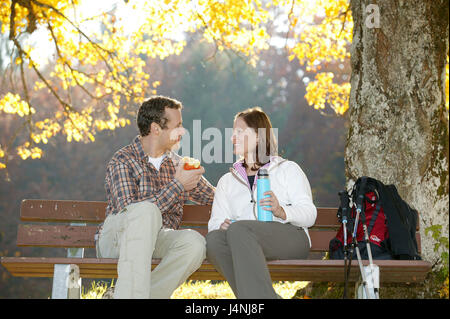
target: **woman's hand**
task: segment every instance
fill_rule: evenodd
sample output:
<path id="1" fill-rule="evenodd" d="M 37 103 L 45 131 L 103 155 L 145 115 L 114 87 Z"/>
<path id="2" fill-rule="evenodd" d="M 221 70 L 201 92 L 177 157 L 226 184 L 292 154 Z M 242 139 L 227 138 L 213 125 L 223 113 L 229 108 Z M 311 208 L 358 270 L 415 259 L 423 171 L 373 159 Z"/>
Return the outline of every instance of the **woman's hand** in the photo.
<path id="1" fill-rule="evenodd" d="M 232 223 L 230 219 L 226 218 L 222 224 L 221 223 L 220 229 L 225 230 L 229 229 L 228 228 L 231 224 Z"/>
<path id="2" fill-rule="evenodd" d="M 268 195 L 271 197 L 267 197 L 260 200 L 260 204 L 262 207 L 262 209 L 266 210 L 271 211 L 274 216 L 280 218 L 284 220 L 286 219 L 286 214 L 284 210 L 279 204 L 277 197 L 275 195 L 272 191 L 269 191 L 264 193 L 264 195 Z M 265 206 L 271 206 L 269 207 L 263 207 Z"/>

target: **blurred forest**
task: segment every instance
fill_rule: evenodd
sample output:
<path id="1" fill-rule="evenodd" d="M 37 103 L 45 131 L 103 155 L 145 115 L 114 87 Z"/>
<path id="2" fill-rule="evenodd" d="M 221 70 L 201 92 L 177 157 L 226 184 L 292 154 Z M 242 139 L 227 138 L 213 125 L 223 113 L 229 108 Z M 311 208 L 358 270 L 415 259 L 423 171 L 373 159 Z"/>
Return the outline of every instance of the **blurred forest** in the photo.
<path id="1" fill-rule="evenodd" d="M 274 47 L 262 53 L 255 69 L 239 57 L 228 52 L 215 52 L 213 47 L 204 43 L 199 36 L 192 34 L 182 55 L 172 55 L 164 60 L 152 59 L 147 64 L 152 78 L 161 81 L 156 93 L 178 99 L 184 104 L 183 125 L 190 133 L 191 141 L 193 120 L 201 120 L 202 131 L 209 127 L 216 127 L 223 133 L 225 128 L 232 128 L 234 114 L 247 107 L 260 106 L 271 118 L 273 126 L 278 129 L 279 151 L 282 156 L 296 162 L 302 167 L 310 182 L 316 206 L 338 206 L 337 192 L 345 186 L 344 152 L 348 123 L 346 117 L 336 116 L 334 112 L 319 112 L 306 104 L 304 87 L 313 76 L 300 67 L 297 61 L 290 62 L 285 51 Z M 52 139 L 43 148 L 46 156 L 38 160 L 12 161 L 7 168 L 12 181 L 6 181 L 4 172 L 0 172 L 0 256 L 65 256 L 65 249 L 31 248 L 17 248 L 16 241 L 21 199 L 105 200 L 104 181 L 106 164 L 116 150 L 129 143 L 139 133 L 134 122 L 130 125 L 111 131 L 107 130 L 97 133 L 95 143 L 86 144 L 66 141 L 65 137 L 60 135 Z M 14 278 L 0 266 L 0 298 L 50 298 L 52 278 Z M 205 164 L 205 176 L 214 186 L 222 175 L 228 171 L 229 163 Z M 16 128 L 6 115 L 0 122 L 0 135 L 11 136 Z M 348 66 L 340 65 L 334 73 L 349 74 Z M 51 101 L 42 93 L 40 107 L 45 108 Z M 94 257 L 94 251 L 85 250 L 86 257 Z M 83 286 L 88 287 L 90 280 L 83 280 Z M 129 105 L 136 111 L 139 105 Z M 210 141 L 202 140 L 202 147 Z M 9 90 L 3 86 L 2 91 Z"/>

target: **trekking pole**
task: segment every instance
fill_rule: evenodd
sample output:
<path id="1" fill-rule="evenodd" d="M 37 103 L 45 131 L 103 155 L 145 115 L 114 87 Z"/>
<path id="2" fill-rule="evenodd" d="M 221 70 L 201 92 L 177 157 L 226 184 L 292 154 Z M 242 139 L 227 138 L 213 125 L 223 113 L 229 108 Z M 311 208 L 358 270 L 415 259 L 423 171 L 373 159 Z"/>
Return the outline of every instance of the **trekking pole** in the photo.
<path id="1" fill-rule="evenodd" d="M 369 264 L 374 290 L 374 294 L 376 299 L 379 299 L 379 297 L 377 285 L 375 281 L 375 275 L 373 271 L 373 266 L 374 268 L 373 261 L 371 251 L 371 250 L 366 222 L 365 214 L 364 209 L 361 212 L 361 216 L 363 227 L 364 233 L 364 237 L 366 244 L 368 254 Z"/>
<path id="2" fill-rule="evenodd" d="M 344 236 L 344 291 L 343 298 L 346 299 L 347 297 L 348 281 L 347 262 L 348 258 L 347 235 L 347 229 L 349 201 L 349 197 L 347 192 L 346 191 L 342 191 L 338 193 L 341 203 L 341 217 L 343 226 Z"/>
<path id="3" fill-rule="evenodd" d="M 361 257 L 360 253 L 356 236 L 357 229 L 360 213 L 360 209 L 357 208 L 356 211 L 357 211 L 355 220 L 355 224 L 353 234 L 353 241 L 352 245 L 355 246 L 356 250 L 357 258 L 361 274 L 362 282 L 365 291 L 368 299 L 370 295 L 369 290 L 367 284 L 365 273 L 363 266 Z"/>
<path id="4" fill-rule="evenodd" d="M 373 285 L 375 298 L 378 299 L 378 289 L 375 280 L 373 269 L 373 264 L 371 251 L 368 234 L 365 215 L 364 199 L 366 190 L 367 177 L 363 177 L 361 180 L 361 184 L 356 201 L 357 221 L 360 214 L 361 215 L 362 227 L 363 227 L 364 237 L 366 244 L 368 255 L 370 271 L 372 281 Z M 370 298 L 369 292 L 365 275 L 365 272 L 360 262 L 361 274 L 363 280 L 363 284 L 366 290 L 367 298 Z M 359 253 L 359 247 L 357 247 L 357 256 Z M 356 236 L 356 231 L 353 235 Z M 358 258 L 360 259 L 360 255 Z"/>
<path id="5" fill-rule="evenodd" d="M 354 241 L 352 241 L 352 243 L 350 246 L 350 252 L 348 252 L 348 247 L 346 253 L 347 253 L 349 257 L 348 259 L 348 263 L 346 266 L 344 262 L 344 272 L 346 267 L 346 270 L 344 278 L 346 284 L 346 282 L 347 282 L 350 275 L 351 266 L 352 262 L 353 253 L 354 249 Z M 347 286 L 345 283 L 344 287 L 345 290 Z M 346 291 L 345 292 L 346 294 Z"/>

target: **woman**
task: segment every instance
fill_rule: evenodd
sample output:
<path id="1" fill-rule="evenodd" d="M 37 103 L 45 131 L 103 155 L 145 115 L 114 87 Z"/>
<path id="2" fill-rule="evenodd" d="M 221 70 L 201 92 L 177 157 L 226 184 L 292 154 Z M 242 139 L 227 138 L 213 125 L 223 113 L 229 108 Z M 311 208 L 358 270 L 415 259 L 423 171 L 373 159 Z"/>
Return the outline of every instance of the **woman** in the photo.
<path id="1" fill-rule="evenodd" d="M 311 244 L 307 228 L 314 224 L 317 212 L 312 200 L 311 190 L 307 177 L 296 163 L 276 156 L 276 143 L 269 118 L 258 106 L 241 112 L 235 115 L 232 138 L 235 154 L 242 158 L 233 165 L 229 172 L 221 177 L 217 185 L 210 219 L 208 224 L 207 245 L 207 258 L 227 280 L 237 298 L 279 298 L 272 286 L 272 281 L 265 260 L 286 259 L 305 259 L 308 255 Z M 258 221 L 256 211 L 256 195 L 257 171 L 262 168 L 268 169 L 271 191 L 266 193 L 271 196 L 260 201 L 273 215 L 273 222 Z"/>

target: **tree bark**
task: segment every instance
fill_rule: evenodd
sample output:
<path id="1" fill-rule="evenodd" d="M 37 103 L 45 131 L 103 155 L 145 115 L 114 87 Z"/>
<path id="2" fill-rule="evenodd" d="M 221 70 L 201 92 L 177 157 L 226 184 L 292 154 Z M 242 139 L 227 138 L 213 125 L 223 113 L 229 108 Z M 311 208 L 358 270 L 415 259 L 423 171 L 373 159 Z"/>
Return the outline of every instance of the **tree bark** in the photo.
<path id="1" fill-rule="evenodd" d="M 439 258 L 441 251 L 434 252 L 434 241 L 430 233 L 424 234 L 427 227 L 438 224 L 442 225 L 442 235 L 448 239 L 449 214 L 449 133 L 448 112 L 445 107 L 445 68 L 448 51 L 449 19 L 449 0 L 380 0 L 350 0 L 354 23 L 351 57 L 352 74 L 350 100 L 350 125 L 345 154 L 347 187 L 351 187 L 358 177 L 366 175 L 396 186 L 401 197 L 419 212 L 421 235 L 422 257 L 426 260 L 440 263 Z M 374 4 L 379 10 L 379 24 L 377 28 L 373 9 Z"/>

